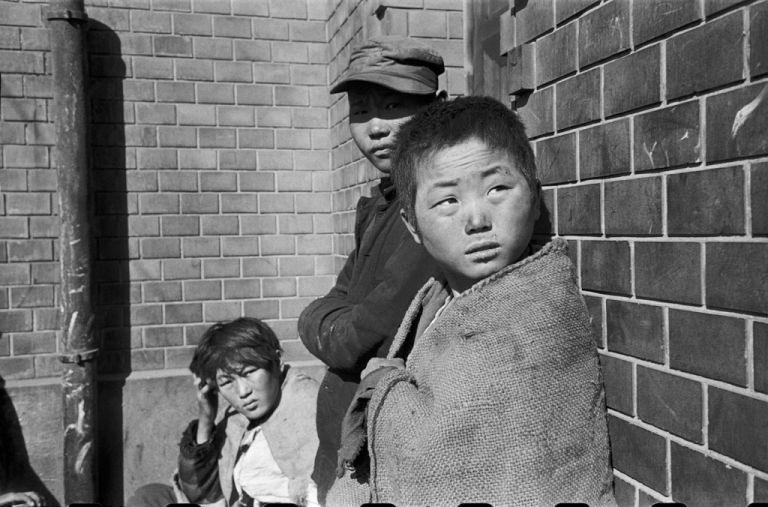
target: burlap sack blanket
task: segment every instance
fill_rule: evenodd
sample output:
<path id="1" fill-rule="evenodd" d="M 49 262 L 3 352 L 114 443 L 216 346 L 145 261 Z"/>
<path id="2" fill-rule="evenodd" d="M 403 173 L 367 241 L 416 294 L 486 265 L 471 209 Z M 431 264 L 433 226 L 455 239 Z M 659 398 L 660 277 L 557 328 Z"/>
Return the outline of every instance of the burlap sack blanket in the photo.
<path id="1" fill-rule="evenodd" d="M 564 240 L 555 239 L 539 252 L 489 277 L 458 296 L 417 340 L 407 360 L 407 370 L 391 372 L 378 383 L 368 408 L 368 441 L 371 463 L 370 488 L 374 502 L 389 502 L 401 507 L 416 505 L 447 506 L 467 502 L 487 502 L 496 507 L 507 505 L 545 506 L 563 502 L 585 502 L 592 506 L 614 505 L 603 387 L 589 316 L 573 275 Z M 421 310 L 434 298 L 444 299 L 447 293 L 442 283 L 431 281 L 420 291 L 405 317 L 389 355 L 394 357 L 418 322 Z"/>

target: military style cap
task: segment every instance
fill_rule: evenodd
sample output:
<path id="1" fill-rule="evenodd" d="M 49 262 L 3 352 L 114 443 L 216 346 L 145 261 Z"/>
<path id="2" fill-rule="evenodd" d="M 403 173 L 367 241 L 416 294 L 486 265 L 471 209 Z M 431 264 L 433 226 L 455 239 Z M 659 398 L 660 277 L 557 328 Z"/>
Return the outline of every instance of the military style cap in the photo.
<path id="1" fill-rule="evenodd" d="M 345 92 L 353 82 L 366 82 L 381 85 L 403 93 L 423 95 L 435 93 L 438 87 L 438 76 L 444 72 L 444 63 L 442 57 L 429 47 L 413 40 L 400 37 L 385 36 L 370 39 L 353 48 L 348 69 L 342 79 L 331 89 L 331 93 Z"/>

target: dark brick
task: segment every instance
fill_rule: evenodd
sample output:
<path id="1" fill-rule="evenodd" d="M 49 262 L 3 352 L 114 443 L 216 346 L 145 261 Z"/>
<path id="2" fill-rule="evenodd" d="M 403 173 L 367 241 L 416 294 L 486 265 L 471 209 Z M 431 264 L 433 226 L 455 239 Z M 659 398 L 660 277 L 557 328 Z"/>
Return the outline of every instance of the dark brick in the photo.
<path id="1" fill-rule="evenodd" d="M 595 184 L 570 187 L 562 187 L 557 190 L 558 206 L 558 233 L 562 235 L 601 235 L 600 200 L 600 184 Z"/>
<path id="2" fill-rule="evenodd" d="M 689 95 L 728 84 L 743 79 L 743 43 L 744 31 L 742 14 L 737 12 L 667 40 L 667 98 L 671 99 Z"/>
<path id="3" fill-rule="evenodd" d="M 594 70 L 574 76 L 556 85 L 557 91 L 556 107 L 557 111 L 557 128 L 560 130 L 600 119 L 600 69 Z"/>
<path id="4" fill-rule="evenodd" d="M 659 363 L 664 362 L 664 342 L 663 315 L 661 307 L 640 304 L 631 302 L 612 300 L 607 300 L 606 305 L 607 337 L 608 350 Z"/>
<path id="5" fill-rule="evenodd" d="M 751 191 L 752 235 L 768 235 L 768 163 L 762 163 L 760 164 L 754 164 L 751 169 L 751 175 L 750 179 Z"/>
<path id="6" fill-rule="evenodd" d="M 579 67 L 582 68 L 627 50 L 630 48 L 630 8 L 628 0 L 614 0 L 590 12 L 579 19 Z"/>
<path id="7" fill-rule="evenodd" d="M 637 507 L 654 507 L 658 504 L 665 505 L 662 495 L 654 495 L 648 492 L 638 488 L 638 498 Z M 677 504 L 670 504 L 669 505 L 674 506 Z"/>
<path id="8" fill-rule="evenodd" d="M 706 133 L 706 160 L 710 162 L 742 157 L 756 156 L 768 154 L 768 138 L 765 134 L 768 129 L 768 86 L 764 83 L 709 97 L 706 101 L 707 126 Z"/>
<path id="9" fill-rule="evenodd" d="M 667 181 L 668 235 L 743 235 L 745 231 L 744 190 L 744 172 L 740 166 L 668 175 Z"/>
<path id="10" fill-rule="evenodd" d="M 553 235 L 555 233 L 554 226 L 555 216 L 554 218 L 555 202 L 555 189 L 545 189 L 541 191 L 540 210 L 540 214 L 539 218 L 534 225 L 534 234 L 541 234 L 549 236 Z"/>
<path id="11" fill-rule="evenodd" d="M 576 135 L 572 133 L 540 140 L 535 143 L 536 149 L 538 175 L 541 183 L 545 185 L 568 182 L 576 180 Z"/>
<path id="12" fill-rule="evenodd" d="M 535 66 L 534 57 L 534 46 L 531 44 L 522 44 L 508 51 L 506 55 L 506 85 L 507 93 L 511 95 L 516 94 L 533 89 L 535 86 L 535 79 L 534 72 Z"/>
<path id="13" fill-rule="evenodd" d="M 710 17 L 714 14 L 737 5 L 744 3 L 744 0 L 704 0 L 705 12 L 706 16 Z"/>
<path id="14" fill-rule="evenodd" d="M 666 494 L 667 489 L 666 480 L 666 442 L 663 438 L 644 429 L 633 425 L 616 417 L 608 415 L 608 426 L 612 452 L 612 461 L 615 468 L 651 488 Z"/>
<path id="15" fill-rule="evenodd" d="M 637 409 L 639 418 L 659 428 L 669 431 L 690 441 L 698 443 L 702 443 L 702 387 L 700 383 L 661 371 L 638 366 L 637 373 Z"/>
<path id="16" fill-rule="evenodd" d="M 24 287 L 11 287 L 11 307 L 16 308 L 45 307 L 54 306 L 54 292 L 52 286 L 28 286 Z"/>
<path id="17" fill-rule="evenodd" d="M 1 312 L 3 324 L 3 333 L 22 332 L 29 332 L 33 330 L 33 314 L 31 310 L 16 310 L 12 311 L 5 311 Z"/>
<path id="18" fill-rule="evenodd" d="M 705 506 L 746 505 L 746 494 L 747 478 L 744 472 L 707 457 L 696 451 L 672 442 L 671 451 L 672 496 L 675 501 L 691 506 Z"/>
<path id="19" fill-rule="evenodd" d="M 596 291 L 629 295 L 631 290 L 630 281 L 630 253 L 628 243 L 623 241 L 582 241 L 582 248 L 581 279 L 583 289 Z"/>
<path id="20" fill-rule="evenodd" d="M 670 367 L 676 369 L 743 386 L 746 386 L 746 342 L 744 321 L 736 318 L 670 309 L 669 314 L 669 345 Z"/>
<path id="21" fill-rule="evenodd" d="M 623 507 L 630 506 L 634 507 L 635 503 L 635 487 L 631 484 L 626 482 L 618 477 L 614 476 L 613 482 L 614 490 L 614 495 L 617 505 Z"/>
<path id="22" fill-rule="evenodd" d="M 576 71 L 576 23 L 571 23 L 543 37 L 536 42 L 536 87 Z"/>
<path id="23" fill-rule="evenodd" d="M 629 120 L 623 119 L 617 121 L 601 124 L 591 128 L 580 131 L 579 136 L 579 164 L 580 178 L 585 179 L 630 173 L 630 135 Z"/>
<path id="24" fill-rule="evenodd" d="M 6 380 L 10 380 L 34 378 L 34 373 L 33 357 L 0 357 L 0 369 L 3 373 L 3 378 Z"/>
<path id="25" fill-rule="evenodd" d="M 677 29 L 700 19 L 701 15 L 699 7 L 699 0 L 658 0 L 654 1 L 642 1 L 633 3 L 633 43 L 638 45 Z"/>
<path id="26" fill-rule="evenodd" d="M 635 290 L 638 297 L 699 305 L 701 301 L 701 247 L 698 243 L 635 242 Z"/>
<path id="27" fill-rule="evenodd" d="M 768 249 L 768 243 L 712 243 L 707 245 L 706 254 L 707 261 L 706 270 L 706 302 L 708 306 L 757 313 L 764 315 L 768 314 Z"/>
<path id="28" fill-rule="evenodd" d="M 635 117 L 634 124 L 634 159 L 636 171 L 641 171 L 675 167 L 700 162 L 701 158 L 700 148 L 701 144 L 699 114 L 699 101 L 691 101 L 683 104 L 658 110 Z"/>
<path id="29" fill-rule="evenodd" d="M 511 0 L 514 4 L 513 12 L 515 17 L 516 24 L 517 44 L 528 42 L 552 28 L 553 24 L 554 5 L 552 0 Z"/>
<path id="30" fill-rule="evenodd" d="M 591 325 L 593 333 L 597 346 L 603 348 L 605 345 L 603 339 L 603 309 L 602 298 L 586 295 L 583 296 L 588 309 L 590 316 Z"/>
<path id="31" fill-rule="evenodd" d="M 768 3 L 759 3 L 750 7 L 750 35 L 749 44 L 750 50 L 749 59 L 751 76 L 755 77 L 768 73 Z"/>
<path id="32" fill-rule="evenodd" d="M 630 415 L 634 415 L 633 395 L 633 382 L 632 363 L 624 360 L 601 354 L 600 359 L 606 398 L 607 407 Z"/>
<path id="33" fill-rule="evenodd" d="M 152 327 L 144 329 L 144 345 L 148 348 L 176 346 L 183 344 L 183 329 L 180 327 Z"/>
<path id="34" fill-rule="evenodd" d="M 574 268 L 579 265 L 578 241 L 572 239 L 567 241 L 568 246 L 567 253 L 569 257 Z"/>
<path id="35" fill-rule="evenodd" d="M 709 390 L 709 448 L 751 466 L 768 473 L 768 413 L 768 402 L 716 388 L 712 386 Z"/>
<path id="36" fill-rule="evenodd" d="M 605 183 L 605 230 L 607 235 L 633 235 L 637 236 L 660 235 L 662 231 L 661 200 L 661 178 L 654 177 L 610 182 Z"/>
<path id="37" fill-rule="evenodd" d="M 504 10 L 498 17 L 499 37 L 499 54 L 502 56 L 515 49 L 516 45 L 515 40 L 515 19 L 512 12 L 512 8 Z"/>
<path id="38" fill-rule="evenodd" d="M 23 355 L 34 354 L 51 353 L 56 351 L 56 333 L 52 332 L 43 333 L 39 332 L 36 333 L 20 333 L 13 336 L 12 352 L 14 356 Z"/>
<path id="39" fill-rule="evenodd" d="M 515 107 L 520 119 L 525 126 L 527 134 L 529 138 L 537 137 L 543 134 L 552 133 L 554 129 L 553 112 L 554 112 L 553 93 L 554 87 L 550 87 L 542 90 L 538 90 L 527 97 L 524 103 L 516 100 Z"/>
<path id="40" fill-rule="evenodd" d="M 556 21 L 558 25 L 595 4 L 599 3 L 599 0 L 555 0 Z"/>
<path id="41" fill-rule="evenodd" d="M 768 393 L 768 324 L 759 322 L 754 322 L 753 341 L 754 369 L 754 380 L 755 390 L 766 393 Z"/>
<path id="42" fill-rule="evenodd" d="M 754 492 L 753 496 L 755 502 L 763 502 L 768 503 L 768 481 L 757 478 L 755 478 L 754 485 Z"/>
<path id="43" fill-rule="evenodd" d="M 191 322 L 193 323 L 202 321 L 202 305 L 197 303 L 186 303 L 182 304 L 170 304 L 165 306 L 166 316 L 166 323 L 169 324 L 186 323 Z"/>
<path id="44" fill-rule="evenodd" d="M 609 63 L 604 66 L 604 112 L 606 117 L 658 103 L 661 99 L 660 92 L 660 48 L 658 44 Z"/>

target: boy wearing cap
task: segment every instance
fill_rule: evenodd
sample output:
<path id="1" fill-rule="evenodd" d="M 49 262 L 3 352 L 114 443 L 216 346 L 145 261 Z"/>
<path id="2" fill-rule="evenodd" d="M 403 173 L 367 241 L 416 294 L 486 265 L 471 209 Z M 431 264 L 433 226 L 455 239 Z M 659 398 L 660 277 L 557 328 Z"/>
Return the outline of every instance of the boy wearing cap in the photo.
<path id="1" fill-rule="evenodd" d="M 335 476 L 342 418 L 358 386 L 362 369 L 371 358 L 385 356 L 409 303 L 420 287 L 437 272 L 436 266 L 421 246 L 415 243 L 399 217 L 400 206 L 390 174 L 397 133 L 401 124 L 418 111 L 443 96 L 437 92 L 438 76 L 445 70 L 442 58 L 429 48 L 412 40 L 392 37 L 383 37 L 369 40 L 354 48 L 346 75 L 331 89 L 331 93 L 347 92 L 349 104 L 349 124 L 352 137 L 363 154 L 382 174 L 379 185 L 373 189 L 371 197 L 363 197 L 356 203 L 355 250 L 350 254 L 331 291 L 308 306 L 301 314 L 298 325 L 300 337 L 307 348 L 328 366 L 318 397 L 317 424 L 320 442 L 313 477 L 318 486 L 319 499 L 322 503 Z"/>

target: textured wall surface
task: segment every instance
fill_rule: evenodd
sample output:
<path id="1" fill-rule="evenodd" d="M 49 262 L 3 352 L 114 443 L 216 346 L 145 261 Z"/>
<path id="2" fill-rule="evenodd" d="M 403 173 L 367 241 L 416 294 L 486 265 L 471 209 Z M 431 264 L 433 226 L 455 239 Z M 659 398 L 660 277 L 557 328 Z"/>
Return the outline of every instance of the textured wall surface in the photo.
<path id="1" fill-rule="evenodd" d="M 766 224 L 768 195 L 768 1 L 697 0 L 529 0 L 525 2 L 498 2 L 499 53 L 506 58 L 506 89 L 534 141 L 548 215 L 539 224 L 539 232 L 568 237 L 580 282 L 602 343 L 601 356 L 606 387 L 618 503 L 645 506 L 666 499 L 693 505 L 740 505 L 768 499 L 768 245 Z"/>

